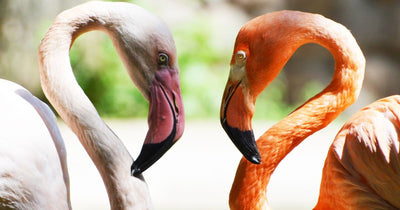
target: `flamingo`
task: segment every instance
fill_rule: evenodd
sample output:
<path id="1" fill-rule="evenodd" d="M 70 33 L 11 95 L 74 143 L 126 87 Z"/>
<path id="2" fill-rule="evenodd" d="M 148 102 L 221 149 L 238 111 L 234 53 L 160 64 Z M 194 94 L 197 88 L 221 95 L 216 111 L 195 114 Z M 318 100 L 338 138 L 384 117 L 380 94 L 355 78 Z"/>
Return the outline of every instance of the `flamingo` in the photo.
<path id="1" fill-rule="evenodd" d="M 129 3 L 111 2 L 88 2 L 60 13 L 48 30 L 41 42 L 38 50 L 41 83 L 44 93 L 61 117 L 77 136 L 99 171 L 108 193 L 111 209 L 151 209 L 152 205 L 147 186 L 141 173 L 156 161 L 181 137 L 184 127 L 184 114 L 179 81 L 179 71 L 174 40 L 166 24 L 157 17 L 138 6 Z M 20 209 L 70 209 L 68 173 L 65 158 L 65 148 L 52 113 L 48 107 L 26 91 L 9 82 L 4 82 L 13 87 L 8 89 L 4 99 L 11 95 L 14 103 L 8 103 L 1 109 L 4 113 L 13 110 L 7 119 L 15 119 L 13 125 L 1 120 L 7 129 L 11 126 L 23 127 L 38 126 L 47 138 L 29 138 L 14 140 L 13 132 L 8 132 L 9 137 L 0 135 L 7 143 L 2 144 L 1 163 L 9 167 L 2 167 L 0 179 L 0 203 L 5 207 Z M 129 75 L 143 95 L 150 102 L 148 119 L 149 129 L 142 150 L 135 162 L 125 146 L 100 117 L 93 105 L 76 82 L 69 60 L 69 50 L 75 39 L 80 35 L 91 30 L 102 30 L 110 36 L 119 56 L 127 69 Z M 24 123 L 29 117 L 35 117 L 35 124 Z M 21 111 L 29 109 L 29 114 Z M 20 124 L 18 119 L 25 119 Z M 55 137 L 52 142 L 50 137 Z"/>
<path id="2" fill-rule="evenodd" d="M 272 174 L 282 159 L 306 138 L 329 124 L 344 110 L 356 100 L 360 92 L 364 75 L 365 58 L 352 34 L 343 26 L 320 15 L 293 11 L 279 11 L 256 17 L 243 26 L 237 36 L 230 65 L 230 72 L 223 96 L 220 113 L 222 126 L 232 141 L 244 156 L 240 161 L 230 193 L 229 202 L 231 209 L 270 209 L 267 197 L 267 186 Z M 320 195 L 315 209 L 389 209 L 400 208 L 400 170 L 399 137 L 400 96 L 392 96 L 372 104 L 354 115 L 343 127 L 330 147 L 324 166 L 320 190 Z M 335 70 L 332 80 L 328 86 L 269 129 L 255 141 L 251 123 L 255 107 L 256 98 L 276 77 L 287 61 L 300 46 L 307 43 L 316 43 L 328 49 L 335 59 Z"/>

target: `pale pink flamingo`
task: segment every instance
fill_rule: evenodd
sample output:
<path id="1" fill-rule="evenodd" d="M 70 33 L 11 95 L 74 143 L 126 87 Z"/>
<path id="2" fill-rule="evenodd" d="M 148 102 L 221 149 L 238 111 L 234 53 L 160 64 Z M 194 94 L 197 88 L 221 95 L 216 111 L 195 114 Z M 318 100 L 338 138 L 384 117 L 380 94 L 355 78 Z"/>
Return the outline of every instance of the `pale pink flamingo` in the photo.
<path id="1" fill-rule="evenodd" d="M 147 186 L 141 174 L 164 154 L 182 135 L 184 124 L 184 115 L 179 82 L 179 71 L 174 40 L 167 26 L 156 16 L 133 4 L 110 2 L 89 2 L 65 11 L 59 14 L 47 32 L 39 47 L 39 59 L 41 82 L 44 93 L 61 117 L 77 136 L 98 169 L 106 187 L 112 209 L 151 209 L 152 207 Z M 30 126 L 28 118 L 34 118 L 32 126 L 38 127 L 37 132 L 47 138 L 22 138 L 15 141 L 11 133 L 9 138 L 0 138 L 8 143 L 2 144 L 1 163 L 10 167 L 5 170 L 3 166 L 0 175 L 0 204 L 5 208 L 28 209 L 70 209 L 68 174 L 65 159 L 65 148 L 54 120 L 54 116 L 47 106 L 20 87 L 5 81 L 7 87 L 5 99 L 11 98 L 16 103 L 7 103 L 1 112 L 15 113 L 14 123 L 3 122 L 7 131 L 12 126 Z M 80 35 L 91 30 L 102 30 L 110 36 L 119 56 L 127 69 L 129 75 L 143 95 L 150 103 L 148 120 L 149 128 L 141 153 L 135 162 L 121 141 L 103 121 L 90 101 L 76 82 L 69 60 L 69 50 L 75 39 Z"/>

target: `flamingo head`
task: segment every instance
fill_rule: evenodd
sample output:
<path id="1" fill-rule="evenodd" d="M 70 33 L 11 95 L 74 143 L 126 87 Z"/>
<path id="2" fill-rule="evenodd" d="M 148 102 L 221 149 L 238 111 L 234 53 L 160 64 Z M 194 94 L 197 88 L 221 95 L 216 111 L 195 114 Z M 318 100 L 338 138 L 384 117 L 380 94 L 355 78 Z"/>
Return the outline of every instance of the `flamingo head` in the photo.
<path id="1" fill-rule="evenodd" d="M 148 124 L 149 128 L 142 148 L 138 158 L 134 162 L 131 168 L 133 176 L 141 173 L 158 160 L 165 152 L 169 150 L 176 141 L 182 136 L 184 128 L 184 112 L 181 94 L 179 78 L 177 65 L 172 65 L 173 63 L 171 54 L 164 52 L 159 52 L 157 58 L 157 67 L 148 90 L 149 104 Z"/>
<path id="2" fill-rule="evenodd" d="M 140 9 L 136 14 L 142 16 L 141 19 L 146 19 L 143 23 L 132 20 L 131 25 L 136 27 L 119 27 L 127 32 L 121 33 L 125 36 L 114 36 L 116 40 L 119 44 L 117 50 L 131 78 L 143 95 L 149 102 L 149 107 L 148 122 L 149 128 L 142 148 L 138 157 L 131 166 L 131 173 L 135 176 L 139 175 L 154 163 L 169 150 L 176 141 L 182 136 L 184 128 L 184 113 L 179 76 L 179 70 L 174 40 L 166 24 L 157 17 Z M 125 24 L 130 21 L 125 19 L 120 22 Z"/>
<path id="3" fill-rule="evenodd" d="M 256 143 L 252 128 L 251 122 L 255 109 L 255 102 L 257 97 L 276 77 L 295 49 L 296 44 L 291 43 L 284 40 L 290 40 L 286 37 L 288 27 L 278 24 L 282 14 L 275 13 L 271 13 L 251 20 L 241 29 L 236 39 L 234 50 L 230 66 L 230 72 L 223 96 L 220 112 L 220 118 L 222 126 L 232 141 L 246 159 L 253 163 L 257 164 L 261 163 L 261 158 Z"/>
<path id="4" fill-rule="evenodd" d="M 254 112 L 254 100 L 249 88 L 249 82 L 246 73 L 247 53 L 243 50 L 237 50 L 232 57 L 230 72 L 223 96 L 220 113 L 221 115 L 221 122 L 222 126 L 235 145 L 244 156 L 248 160 L 253 163 L 260 164 L 261 159 L 255 140 L 251 124 L 251 120 Z"/>

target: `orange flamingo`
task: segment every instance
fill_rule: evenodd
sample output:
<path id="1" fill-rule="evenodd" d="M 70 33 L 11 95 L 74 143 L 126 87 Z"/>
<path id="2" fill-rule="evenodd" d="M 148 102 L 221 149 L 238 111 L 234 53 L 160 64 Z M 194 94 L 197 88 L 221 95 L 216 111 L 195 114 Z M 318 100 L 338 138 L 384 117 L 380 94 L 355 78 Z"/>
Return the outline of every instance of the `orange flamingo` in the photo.
<path id="1" fill-rule="evenodd" d="M 229 77 L 221 103 L 221 123 L 226 132 L 244 156 L 239 164 L 231 191 L 229 202 L 231 209 L 268 209 L 267 188 L 271 175 L 282 159 L 294 148 L 310 135 L 326 126 L 358 98 L 364 75 L 365 59 L 352 34 L 343 26 L 319 15 L 293 11 L 282 11 L 268 14 L 255 18 L 242 27 L 236 39 Z M 330 149 L 324 166 L 319 199 L 315 209 L 387 209 L 400 208 L 400 170 L 399 137 L 400 96 L 393 96 L 374 103 L 360 111 L 347 122 L 337 136 Z M 331 82 L 326 88 L 269 129 L 255 142 L 251 124 L 255 101 L 260 92 L 274 79 L 294 52 L 302 45 L 307 43 L 317 43 L 328 49 L 335 59 L 335 71 Z"/>

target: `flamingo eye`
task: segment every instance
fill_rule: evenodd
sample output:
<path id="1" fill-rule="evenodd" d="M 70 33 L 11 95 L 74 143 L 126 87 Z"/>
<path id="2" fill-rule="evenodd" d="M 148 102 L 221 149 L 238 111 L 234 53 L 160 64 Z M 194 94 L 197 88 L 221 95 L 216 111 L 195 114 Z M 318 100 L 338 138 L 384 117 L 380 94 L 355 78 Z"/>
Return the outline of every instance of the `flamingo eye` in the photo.
<path id="1" fill-rule="evenodd" d="M 243 51 L 238 51 L 236 54 L 236 62 L 244 62 L 246 59 L 246 53 Z"/>
<path id="2" fill-rule="evenodd" d="M 169 61 L 169 58 L 167 54 L 163 53 L 159 53 L 158 58 L 158 65 L 163 66 L 164 66 L 168 65 Z"/>

